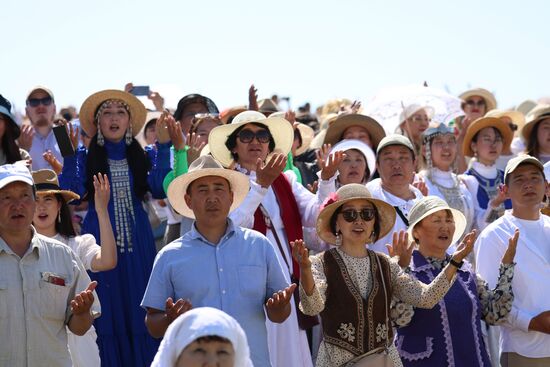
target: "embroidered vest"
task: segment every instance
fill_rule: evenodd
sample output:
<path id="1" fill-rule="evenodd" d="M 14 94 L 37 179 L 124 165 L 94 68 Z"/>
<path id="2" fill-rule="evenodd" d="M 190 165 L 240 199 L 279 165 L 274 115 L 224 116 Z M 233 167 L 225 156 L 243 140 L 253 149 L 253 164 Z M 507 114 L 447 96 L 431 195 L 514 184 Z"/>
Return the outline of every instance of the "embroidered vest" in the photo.
<path id="1" fill-rule="evenodd" d="M 327 286 L 325 307 L 321 314 L 321 320 L 325 342 L 338 346 L 357 356 L 379 347 L 385 347 L 387 338 L 393 339 L 393 332 L 391 327 L 387 331 L 386 320 L 386 311 L 389 316 L 389 308 L 392 294 L 390 265 L 383 255 L 376 254 L 374 251 L 368 250 L 372 283 L 372 289 L 366 299 L 363 298 L 358 288 L 353 282 L 342 258 L 335 248 L 324 252 L 323 258 L 324 270 L 327 280 Z M 380 259 L 386 287 L 387 299 L 383 300 L 385 296 L 382 286 L 381 274 L 376 259 L 377 255 Z"/>
<path id="2" fill-rule="evenodd" d="M 473 168 L 471 168 L 464 173 L 475 177 L 479 184 L 477 193 L 476 197 L 480 207 L 483 209 L 487 209 L 490 200 L 496 196 L 498 191 L 499 185 L 504 182 L 504 174 L 502 170 L 498 170 L 497 177 L 493 179 L 489 179 L 483 176 Z M 510 209 L 512 208 L 510 199 L 507 199 L 504 203 L 504 209 Z"/>

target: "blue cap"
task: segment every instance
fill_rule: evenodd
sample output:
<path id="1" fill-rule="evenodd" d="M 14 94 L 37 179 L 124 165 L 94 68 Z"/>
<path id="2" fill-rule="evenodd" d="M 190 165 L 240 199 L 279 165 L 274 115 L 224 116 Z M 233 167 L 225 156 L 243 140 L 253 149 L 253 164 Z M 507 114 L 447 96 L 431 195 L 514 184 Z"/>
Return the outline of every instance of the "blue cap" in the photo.
<path id="1" fill-rule="evenodd" d="M 0 189 L 4 188 L 5 186 L 14 182 L 23 182 L 29 185 L 33 186 L 34 182 L 31 173 L 27 167 L 23 164 L 18 163 L 16 164 L 6 164 L 0 166 Z"/>

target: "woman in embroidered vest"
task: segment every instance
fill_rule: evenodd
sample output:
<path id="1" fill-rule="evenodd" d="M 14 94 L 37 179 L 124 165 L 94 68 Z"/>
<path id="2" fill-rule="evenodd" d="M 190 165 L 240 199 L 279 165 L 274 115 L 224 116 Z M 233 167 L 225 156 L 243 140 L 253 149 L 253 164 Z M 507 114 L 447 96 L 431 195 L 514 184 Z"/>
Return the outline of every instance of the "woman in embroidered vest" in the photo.
<path id="1" fill-rule="evenodd" d="M 373 199 L 365 185 L 349 184 L 342 187 L 328 200 L 317 221 L 317 228 L 320 238 L 337 247 L 309 258 L 302 240 L 293 243 L 293 257 L 300 263 L 301 278 L 300 289 L 301 301 L 300 306 L 304 313 L 311 315 L 321 314 L 324 338 L 320 347 L 316 366 L 340 366 L 371 352 L 389 351 L 389 357 L 396 366 L 402 366 L 397 351 L 392 343 L 393 334 L 388 315 L 392 295 L 396 296 L 422 308 L 431 308 L 443 297 L 452 284 L 457 268 L 452 265 L 447 266 L 428 286 L 402 271 L 397 261 L 391 260 L 387 255 L 368 250 L 366 246 L 393 229 L 396 214 L 394 208 L 382 200 Z M 394 234 L 393 246 L 389 246 L 391 254 L 399 256 L 399 262 L 407 266 L 414 246 L 408 244 L 408 236 L 403 232 Z M 461 262 L 473 248 L 473 236 L 469 235 L 453 256 L 455 263 Z"/>
<path id="2" fill-rule="evenodd" d="M 146 110 L 142 103 L 131 94 L 117 90 L 104 90 L 87 97 L 80 110 L 81 126 L 92 139 L 88 151 L 81 147 L 74 156 L 65 157 L 63 170 L 59 180 L 62 187 L 78 194 L 90 203 L 88 212 L 82 226 L 82 233 L 90 233 L 96 238 L 100 238 L 98 213 L 95 209 L 93 178 L 97 173 L 107 173 L 111 187 L 111 196 L 108 209 L 115 237 L 118 254 L 118 263 L 114 270 L 91 274 L 91 278 L 103 285 L 96 290 L 102 303 L 102 316 L 95 321 L 101 358 L 103 366 L 149 366 L 160 343 L 148 334 L 144 322 L 145 312 L 139 305 L 147 284 L 156 252 L 151 226 L 142 202 L 149 190 L 155 198 L 163 198 L 162 180 L 169 170 L 169 144 L 157 144 L 157 149 L 147 148 L 146 153 L 134 137 L 145 122 Z"/>
<path id="3" fill-rule="evenodd" d="M 330 158 L 330 163 L 322 173 L 317 194 L 313 194 L 296 181 L 296 175 L 286 175 L 282 173 L 287 161 L 287 156 L 291 148 L 294 134 L 292 125 L 285 119 L 278 117 L 267 117 L 255 111 L 245 111 L 236 116 L 230 124 L 217 127 L 212 130 L 209 137 L 209 145 L 212 156 L 226 167 L 230 167 L 249 175 L 251 189 L 243 202 L 230 216 L 235 225 L 256 229 L 267 236 L 274 248 L 288 281 L 297 282 L 300 274 L 298 264 L 292 261 L 290 241 L 303 238 L 303 227 L 313 227 L 323 200 L 334 190 L 334 178 L 337 166 L 342 157 L 342 153 Z M 268 339 L 272 366 L 306 367 L 312 365 L 305 329 L 312 326 L 302 315 L 298 315 L 294 302 L 291 302 L 291 314 L 285 322 L 278 324 L 267 321 Z M 298 321 L 303 321 L 300 329 Z"/>
<path id="4" fill-rule="evenodd" d="M 550 105 L 538 105 L 529 113 L 526 119 L 527 121 L 522 130 L 522 136 L 526 144 L 526 154 L 533 156 L 540 160 L 544 164 L 550 161 Z"/>
<path id="5" fill-rule="evenodd" d="M 433 309 L 419 309 L 397 302 L 394 307 L 398 329 L 396 343 L 404 366 L 416 367 L 425 366 L 451 366 L 462 367 L 491 366 L 481 329 L 481 319 L 492 325 L 504 322 L 512 307 L 513 296 L 512 289 L 512 280 L 514 272 L 514 259 L 519 230 L 510 240 L 507 252 L 503 255 L 498 284 L 494 290 L 490 290 L 486 282 L 475 273 L 469 263 L 458 263 L 459 270 L 455 282 L 442 300 Z M 441 272 L 453 259 L 446 251 L 450 245 L 461 237 L 466 227 L 466 220 L 460 211 L 448 206 L 446 202 L 436 196 L 428 196 L 419 201 L 410 212 L 411 223 L 408 232 L 419 248 L 413 251 L 410 274 L 422 282 L 427 284 L 437 277 Z"/>
<path id="6" fill-rule="evenodd" d="M 476 120 L 469 125 L 463 143 L 462 149 L 465 156 L 474 157 L 468 170 L 461 177 L 473 197 L 476 208 L 476 227 L 481 231 L 490 223 L 501 216 L 505 209 L 511 209 L 511 201 L 506 199 L 505 195 L 501 190 L 504 174 L 502 170 L 498 170 L 495 163 L 505 147 L 509 147 L 513 137 L 513 133 L 508 124 L 498 118 L 484 117 Z"/>
<path id="7" fill-rule="evenodd" d="M 78 237 L 75 232 L 68 203 L 74 200 L 78 200 L 79 196 L 71 191 L 63 190 L 59 187 L 57 176 L 53 170 L 43 169 L 32 173 L 36 189 L 36 198 L 37 204 L 33 222 L 34 227 L 39 234 L 55 239 L 69 246 L 79 257 L 86 269 L 94 272 L 111 270 L 116 266 L 117 260 L 115 240 L 108 214 L 108 204 L 110 193 L 109 183 L 106 175 L 98 175 L 94 177 L 95 199 L 96 211 L 100 213 L 99 220 L 100 220 L 101 246 L 97 244 L 94 236 L 87 234 Z M 72 362 L 74 367 L 100 367 L 100 359 L 98 347 L 96 343 L 97 335 L 93 325 L 84 336 L 77 336 L 68 330 L 68 344 Z"/>
<path id="8" fill-rule="evenodd" d="M 475 220 L 475 209 L 473 197 L 464 183 L 463 183 L 455 172 L 455 167 L 458 147 L 453 130 L 443 123 L 435 127 L 431 127 L 426 130 L 423 135 L 422 158 L 421 162 L 422 170 L 418 173 L 423 179 L 428 189 L 429 195 L 437 196 L 446 201 L 451 207 L 460 211 L 465 215 L 467 223 L 466 228 L 464 233 L 468 233 L 474 228 Z"/>

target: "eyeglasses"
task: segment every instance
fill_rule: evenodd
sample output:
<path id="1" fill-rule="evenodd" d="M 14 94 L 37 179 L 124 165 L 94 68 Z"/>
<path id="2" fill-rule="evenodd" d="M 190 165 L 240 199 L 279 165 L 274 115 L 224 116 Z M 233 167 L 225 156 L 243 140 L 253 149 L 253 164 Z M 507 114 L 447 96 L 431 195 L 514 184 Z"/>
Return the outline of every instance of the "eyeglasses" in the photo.
<path id="1" fill-rule="evenodd" d="M 50 106 L 53 101 L 51 97 L 49 96 L 42 98 L 31 98 L 27 100 L 27 105 L 31 107 L 36 107 L 40 104 L 44 105 L 45 106 Z"/>
<path id="2" fill-rule="evenodd" d="M 252 130 L 244 129 L 239 132 L 238 136 L 239 140 L 243 143 L 248 143 L 252 142 L 255 138 L 261 143 L 267 143 L 270 141 L 271 135 L 269 131 L 264 129 L 253 132 Z"/>
<path id="3" fill-rule="evenodd" d="M 485 106 L 485 101 L 483 100 L 473 101 L 475 100 L 467 100 L 465 103 L 470 106 L 479 106 L 477 107 Z"/>
<path id="4" fill-rule="evenodd" d="M 349 209 L 343 210 L 339 213 L 342 214 L 343 218 L 346 222 L 353 222 L 357 220 L 359 216 L 365 221 L 370 221 L 374 219 L 375 213 L 375 209 L 371 208 L 366 208 L 359 211 L 353 209 Z"/>

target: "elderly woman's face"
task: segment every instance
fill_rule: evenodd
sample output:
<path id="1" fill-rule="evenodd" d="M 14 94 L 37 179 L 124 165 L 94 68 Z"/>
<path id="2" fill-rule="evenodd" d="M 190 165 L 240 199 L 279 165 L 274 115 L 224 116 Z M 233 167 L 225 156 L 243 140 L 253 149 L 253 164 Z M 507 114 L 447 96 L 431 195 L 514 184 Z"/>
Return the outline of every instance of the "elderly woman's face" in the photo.
<path id="1" fill-rule="evenodd" d="M 433 166 L 443 171 L 447 171 L 451 169 L 457 154 L 457 149 L 456 138 L 451 134 L 445 134 L 443 135 L 439 135 L 434 138 L 431 143 L 431 154 Z"/>
<path id="2" fill-rule="evenodd" d="M 179 357 L 175 367 L 200 367 L 207 366 L 230 367 L 234 367 L 235 359 L 235 353 L 232 344 L 229 342 L 213 340 L 198 340 L 188 345 L 182 352 Z"/>
<path id="3" fill-rule="evenodd" d="M 443 209 L 428 216 L 415 226 L 413 230 L 413 236 L 418 242 L 421 251 L 424 249 L 428 249 L 431 253 L 435 250 L 441 250 L 445 251 L 451 244 L 455 230 L 455 223 L 451 211 Z"/>
<path id="4" fill-rule="evenodd" d="M 256 164 L 258 158 L 264 161 L 269 153 L 269 137 L 270 135 L 269 130 L 253 124 L 246 124 L 237 135 L 236 145 L 233 151 L 238 154 L 239 162 L 241 166 L 245 165 Z"/>
<path id="5" fill-rule="evenodd" d="M 345 203 L 338 214 L 336 222 L 336 230 L 341 232 L 342 238 L 344 242 L 364 244 L 371 243 L 375 220 L 374 213 L 374 205 L 367 200 L 363 199 L 356 199 Z"/>
<path id="6" fill-rule="evenodd" d="M 342 137 L 342 139 L 354 139 L 359 140 L 366 144 L 370 147 L 374 149 L 370 136 L 370 135 L 367 129 L 361 126 L 353 125 L 355 126 L 351 126 L 344 130 Z"/>
<path id="7" fill-rule="evenodd" d="M 350 149 L 345 152 L 346 156 L 338 166 L 338 171 L 339 173 L 338 178 L 339 182 L 343 185 L 351 183 L 363 183 L 367 175 L 367 163 L 365 158 L 362 153 L 355 149 Z"/>
<path id="8" fill-rule="evenodd" d="M 112 103 L 104 108 L 99 119 L 99 127 L 105 139 L 115 143 L 117 143 L 123 139 L 129 126 L 130 117 L 128 112 L 122 104 L 116 103 Z"/>

